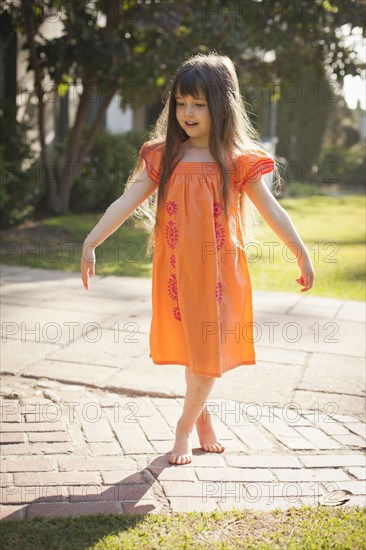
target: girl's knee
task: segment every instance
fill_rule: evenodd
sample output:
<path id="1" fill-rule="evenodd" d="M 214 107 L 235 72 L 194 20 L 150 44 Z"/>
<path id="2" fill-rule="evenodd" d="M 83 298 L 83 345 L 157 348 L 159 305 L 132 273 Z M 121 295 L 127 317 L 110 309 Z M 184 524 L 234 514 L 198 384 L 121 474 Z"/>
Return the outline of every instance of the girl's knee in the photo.
<path id="1" fill-rule="evenodd" d="M 212 376 L 206 375 L 201 375 L 192 373 L 191 376 L 194 376 L 197 382 L 204 384 L 206 384 L 213 383 L 216 379 L 217 378 Z"/>

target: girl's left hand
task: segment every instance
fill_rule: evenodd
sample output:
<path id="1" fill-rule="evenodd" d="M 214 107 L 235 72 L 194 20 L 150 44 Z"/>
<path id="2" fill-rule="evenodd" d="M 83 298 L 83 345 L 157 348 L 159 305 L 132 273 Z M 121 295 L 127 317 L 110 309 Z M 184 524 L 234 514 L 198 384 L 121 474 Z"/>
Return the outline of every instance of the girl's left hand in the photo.
<path id="1" fill-rule="evenodd" d="M 297 261 L 301 271 L 301 276 L 296 279 L 299 284 L 305 287 L 300 292 L 305 292 L 309 290 L 313 287 L 314 279 L 314 270 L 310 258 L 306 257 L 301 259 Z"/>

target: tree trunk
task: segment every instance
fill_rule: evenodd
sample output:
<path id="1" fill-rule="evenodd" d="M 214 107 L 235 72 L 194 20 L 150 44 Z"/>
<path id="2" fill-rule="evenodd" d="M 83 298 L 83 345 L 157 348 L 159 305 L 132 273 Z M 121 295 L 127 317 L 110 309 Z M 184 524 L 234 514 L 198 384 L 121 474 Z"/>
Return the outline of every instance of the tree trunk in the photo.
<path id="1" fill-rule="evenodd" d="M 38 29 L 35 26 L 33 10 L 33 2 L 30 0 L 22 0 L 21 10 L 29 48 L 30 56 L 30 65 L 34 72 L 34 81 L 35 89 L 38 101 L 38 107 L 37 112 L 39 139 L 41 150 L 41 162 L 42 168 L 45 178 L 47 197 L 47 207 L 49 211 L 53 210 L 57 205 L 57 178 L 50 163 L 47 149 L 45 136 L 44 111 L 44 103 L 43 99 L 44 95 L 43 86 L 44 74 L 39 62 L 36 49 L 35 38 Z"/>
<path id="2" fill-rule="evenodd" d="M 102 104 L 101 104 L 96 117 L 91 127 L 82 142 L 82 131 L 87 115 L 87 108 L 89 104 L 90 93 L 83 91 L 79 104 L 74 128 L 68 144 L 66 159 L 62 168 L 62 173 L 60 181 L 59 208 L 59 213 L 66 213 L 69 211 L 71 190 L 76 179 L 80 174 L 84 163 L 88 154 L 92 148 L 102 126 L 104 116 L 111 101 L 118 88 L 114 87 L 104 95 Z"/>

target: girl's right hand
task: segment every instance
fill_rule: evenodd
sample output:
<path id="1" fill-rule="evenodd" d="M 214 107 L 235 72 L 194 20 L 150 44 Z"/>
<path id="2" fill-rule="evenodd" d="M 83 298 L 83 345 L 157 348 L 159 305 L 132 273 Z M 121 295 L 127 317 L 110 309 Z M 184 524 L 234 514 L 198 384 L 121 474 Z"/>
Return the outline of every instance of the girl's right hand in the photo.
<path id="1" fill-rule="evenodd" d="M 92 278 L 95 273 L 95 265 L 96 261 L 95 254 L 95 249 L 93 245 L 84 243 L 82 248 L 80 268 L 81 270 L 81 276 L 85 289 L 88 290 L 89 286 L 89 273 Z"/>

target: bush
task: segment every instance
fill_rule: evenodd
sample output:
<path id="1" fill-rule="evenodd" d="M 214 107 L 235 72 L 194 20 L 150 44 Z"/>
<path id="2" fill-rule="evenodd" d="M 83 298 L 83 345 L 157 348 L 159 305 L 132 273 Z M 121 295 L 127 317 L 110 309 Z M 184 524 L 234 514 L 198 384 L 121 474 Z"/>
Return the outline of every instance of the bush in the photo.
<path id="1" fill-rule="evenodd" d="M 365 144 L 363 141 L 348 148 L 340 146 L 334 146 L 323 150 L 320 161 L 320 166 L 324 168 L 321 173 L 321 181 L 325 184 L 337 183 L 341 185 L 352 186 L 363 186 L 365 179 L 365 156 L 364 152 Z"/>
<path id="2" fill-rule="evenodd" d="M 104 210 L 123 193 L 127 179 L 137 161 L 138 151 L 143 142 L 145 132 L 131 131 L 124 134 L 112 134 L 104 129 L 99 134 L 81 174 L 75 181 L 70 196 L 70 211 L 77 212 L 100 211 Z"/>
<path id="3" fill-rule="evenodd" d="M 16 121 L 16 112 L 11 104 L 7 104 L 3 110 L 0 129 L 0 216 L 2 229 L 16 225 L 25 221 L 32 216 L 34 211 L 38 193 L 37 191 L 39 183 L 32 173 L 32 170 L 28 172 L 24 170 L 24 165 L 26 161 L 29 163 L 34 157 L 34 153 L 30 144 L 27 140 L 26 133 L 31 127 L 27 124 Z"/>
<path id="4" fill-rule="evenodd" d="M 318 184 L 302 182 L 294 181 L 296 182 L 285 182 L 285 191 L 283 194 L 284 197 L 296 197 L 305 196 L 322 195 L 327 194 L 323 191 L 322 191 Z"/>

